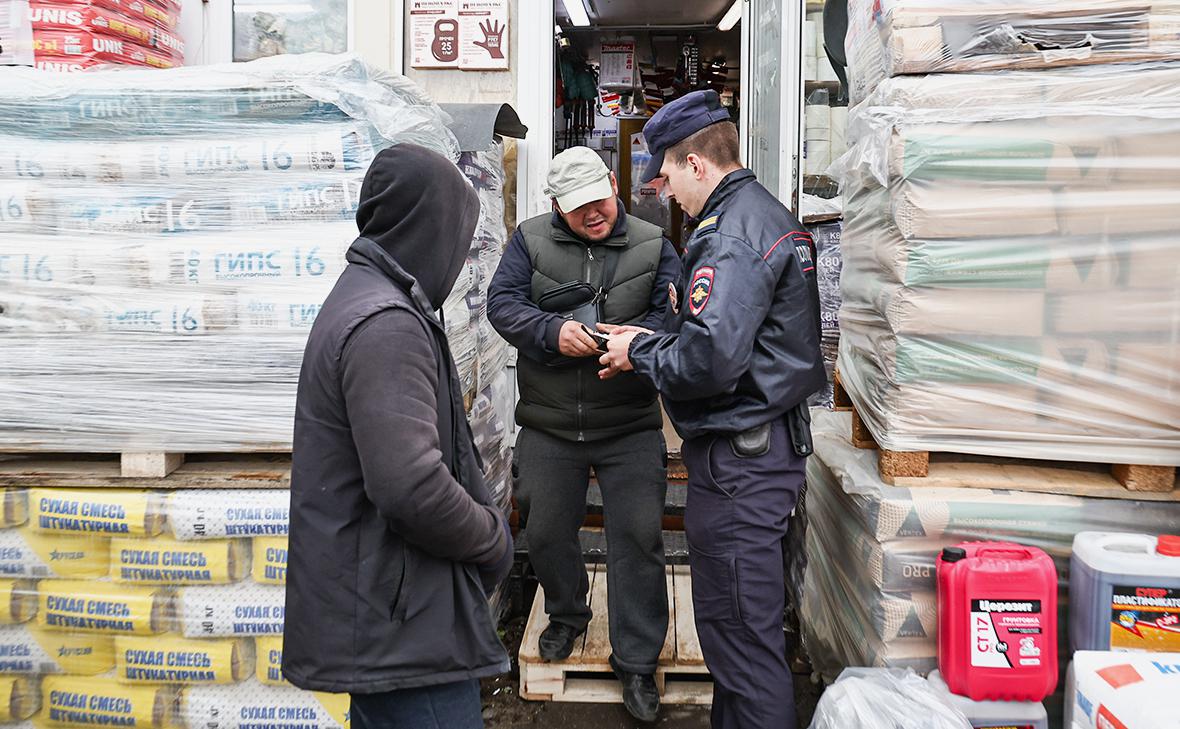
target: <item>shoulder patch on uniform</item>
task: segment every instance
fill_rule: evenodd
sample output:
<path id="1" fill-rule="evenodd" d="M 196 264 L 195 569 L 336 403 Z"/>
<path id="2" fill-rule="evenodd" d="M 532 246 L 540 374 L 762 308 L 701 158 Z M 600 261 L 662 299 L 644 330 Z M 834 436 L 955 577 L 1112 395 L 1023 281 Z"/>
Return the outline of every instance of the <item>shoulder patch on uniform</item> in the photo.
<path id="1" fill-rule="evenodd" d="M 715 271 L 713 267 L 703 266 L 694 272 L 688 294 L 689 311 L 694 316 L 700 315 L 704 309 L 709 299 L 714 285 Z"/>
<path id="2" fill-rule="evenodd" d="M 720 215 L 713 215 L 701 221 L 698 226 L 696 230 L 702 230 L 708 227 L 715 226 L 719 219 Z"/>

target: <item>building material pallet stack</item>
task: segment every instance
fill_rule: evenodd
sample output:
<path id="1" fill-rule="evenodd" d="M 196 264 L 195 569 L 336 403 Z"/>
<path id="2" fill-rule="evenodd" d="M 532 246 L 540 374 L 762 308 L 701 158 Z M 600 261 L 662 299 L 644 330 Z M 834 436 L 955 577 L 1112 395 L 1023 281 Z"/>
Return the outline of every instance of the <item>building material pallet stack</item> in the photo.
<path id="1" fill-rule="evenodd" d="M 0 683 L 16 697 L 14 717 L 55 726 L 129 725 L 186 727 L 268 725 L 331 729 L 347 725 L 347 697 L 307 694 L 283 683 L 279 672 L 285 588 L 289 461 L 279 454 L 290 450 L 296 387 L 305 339 L 322 302 L 345 264 L 344 253 L 356 236 L 355 215 L 361 182 L 373 155 L 394 143 L 418 143 L 450 158 L 477 189 L 482 210 L 467 264 L 444 306 L 447 333 L 464 388 L 464 401 L 496 504 L 510 508 L 508 348 L 486 323 L 486 291 L 504 245 L 502 148 L 461 154 L 443 113 L 407 79 L 374 72 L 354 57 L 309 55 L 214 67 L 69 76 L 9 68 L 0 82 L 0 331 L 0 485 L 7 485 L 0 542 Z M 160 462 L 162 476 L 196 453 L 168 477 L 126 479 L 127 489 L 95 454 L 122 454 L 124 477 L 129 463 Z M 502 585 L 492 603 L 506 603 Z"/>
<path id="2" fill-rule="evenodd" d="M 910 0 L 855 0 L 849 5 L 850 113 L 847 154 L 837 162 L 845 205 L 838 375 L 854 413 L 818 413 L 815 454 L 808 467 L 806 566 L 800 598 L 805 642 L 819 671 L 831 680 L 845 666 L 935 667 L 937 623 L 934 559 L 940 549 L 963 541 L 1002 540 L 1043 548 L 1055 559 L 1062 586 L 1068 585 L 1070 546 L 1080 530 L 1173 533 L 1180 527 L 1180 497 L 1173 468 L 1180 464 L 1180 237 L 1180 36 L 1173 31 L 1174 3 Z"/>
<path id="3" fill-rule="evenodd" d="M 950 37 L 951 27 L 1015 31 L 1020 38 L 1039 38 L 1032 28 L 1063 45 L 1108 15 L 1089 2 L 1009 2 L 1003 14 L 991 3 L 896 0 L 874 17 L 869 2 L 852 3 L 848 46 L 857 105 L 850 114 L 850 152 L 841 160 L 845 214 L 840 365 L 842 383 L 878 445 L 889 451 L 939 451 L 1169 468 L 1180 465 L 1180 252 L 1175 211 L 1180 203 L 1180 63 L 1112 64 L 1057 68 L 1062 54 L 990 45 L 991 31 L 962 46 L 944 39 L 932 70 L 958 70 L 974 59 L 1020 67 L 1031 57 L 1052 66 L 1043 70 L 904 76 L 913 66 L 896 63 L 896 48 L 911 49 L 898 25 L 923 13 L 930 36 Z M 1144 31 L 1159 24 L 1155 6 L 1134 24 L 1112 24 L 1107 34 L 1083 33 L 1093 46 L 1086 63 L 1130 57 L 1180 58 L 1180 42 Z"/>
<path id="4" fill-rule="evenodd" d="M 877 453 L 850 444 L 850 414 L 814 411 L 815 455 L 809 459 L 807 477 L 805 570 L 792 569 L 797 594 L 805 646 L 816 670 L 830 682 L 847 666 L 908 667 L 924 674 L 937 666 L 937 609 L 935 558 L 942 548 L 966 541 L 1013 541 L 1045 550 L 1056 562 L 1060 584 L 1059 601 L 1063 615 L 1068 608 L 1069 561 L 1074 535 L 1084 531 L 1131 531 L 1163 534 L 1180 526 L 1180 500 L 1152 501 L 1089 498 L 994 489 L 965 488 L 897 487 L 886 484 L 878 474 Z M 1069 659 L 1065 644 L 1067 630 L 1059 631 L 1063 658 Z"/>

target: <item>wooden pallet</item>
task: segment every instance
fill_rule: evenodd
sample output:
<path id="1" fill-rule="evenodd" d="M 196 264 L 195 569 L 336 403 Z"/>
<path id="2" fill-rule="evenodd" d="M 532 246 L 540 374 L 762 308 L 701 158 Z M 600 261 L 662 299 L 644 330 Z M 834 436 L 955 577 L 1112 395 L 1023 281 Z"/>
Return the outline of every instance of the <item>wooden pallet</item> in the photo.
<path id="1" fill-rule="evenodd" d="M 549 622 L 545 612 L 543 589 L 538 589 L 526 627 L 519 655 L 521 697 L 528 700 L 573 702 L 618 703 L 622 701 L 621 688 L 608 662 L 610 649 L 606 565 L 595 565 L 588 568 L 590 583 L 590 605 L 594 615 L 584 636 L 579 639 L 571 656 L 562 662 L 546 663 L 539 657 L 538 638 Z M 664 704 L 710 704 L 712 700 L 712 683 L 708 676 L 695 626 L 691 595 L 691 579 L 688 566 L 670 566 L 667 571 L 667 586 L 669 598 L 669 627 L 655 677 Z"/>
<path id="2" fill-rule="evenodd" d="M 76 453 L 0 454 L 0 487 L 104 487 L 172 489 L 253 488 L 289 488 L 291 461 L 289 453 L 191 454 L 155 452 L 114 454 Z"/>
<path id="3" fill-rule="evenodd" d="M 991 457 L 956 453 L 906 452 L 881 449 L 859 414 L 853 408 L 850 440 L 855 447 L 878 450 L 878 469 L 882 480 L 894 486 L 1003 489 L 1103 498 L 1115 498 L 1160 501 L 1180 501 L 1180 482 L 1174 467 L 1127 464 L 1108 464 Z"/>

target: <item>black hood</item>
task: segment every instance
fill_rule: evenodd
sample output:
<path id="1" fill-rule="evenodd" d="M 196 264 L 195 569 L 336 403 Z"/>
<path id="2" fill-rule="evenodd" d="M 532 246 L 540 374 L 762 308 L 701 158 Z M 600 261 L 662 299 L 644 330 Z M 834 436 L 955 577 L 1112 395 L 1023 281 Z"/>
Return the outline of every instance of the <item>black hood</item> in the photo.
<path id="1" fill-rule="evenodd" d="M 452 288 L 467 257 L 478 220 L 480 207 L 477 194 L 455 165 L 441 155 L 418 146 L 403 144 L 381 151 L 372 162 L 360 190 L 360 201 L 356 218 L 360 236 L 374 242 L 388 254 L 408 273 L 414 277 L 435 309 L 441 308 Z"/>

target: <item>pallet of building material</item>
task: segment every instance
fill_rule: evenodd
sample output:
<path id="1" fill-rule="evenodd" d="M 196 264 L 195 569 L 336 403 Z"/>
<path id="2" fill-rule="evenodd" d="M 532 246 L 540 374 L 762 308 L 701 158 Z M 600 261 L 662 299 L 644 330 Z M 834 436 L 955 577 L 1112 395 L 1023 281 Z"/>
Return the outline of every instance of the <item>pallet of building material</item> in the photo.
<path id="1" fill-rule="evenodd" d="M 0 454 L 0 487 L 103 487 L 169 489 L 287 489 L 290 485 L 291 458 L 289 451 L 246 453 L 189 453 L 143 452 L 114 454 L 88 453 Z"/>
<path id="2" fill-rule="evenodd" d="M 854 408 L 850 438 L 855 447 L 878 450 L 878 465 L 881 478 L 890 485 L 912 487 L 1007 489 L 1098 498 L 1126 498 L 1143 500 L 1180 501 L 1180 482 L 1176 468 L 1171 466 L 1113 463 L 1089 463 L 1011 458 L 927 451 L 897 451 L 880 448 L 870 429 Z"/>
<path id="3" fill-rule="evenodd" d="M 610 645 L 606 569 L 604 564 L 589 567 L 590 588 L 589 599 L 594 615 L 584 636 L 578 640 L 570 657 L 562 661 L 548 663 L 539 658 L 538 640 L 549 621 L 544 609 L 544 589 L 538 589 L 526 627 L 519 654 L 520 676 L 520 695 L 527 700 L 606 703 L 617 703 L 622 701 L 621 687 L 609 665 Z M 667 576 L 669 623 L 665 644 L 660 655 L 655 679 L 663 704 L 691 704 L 706 705 L 712 702 L 712 684 L 704 660 L 695 626 L 691 595 L 691 577 L 687 566 L 668 567 Z"/>
<path id="4" fill-rule="evenodd" d="M 1072 0 L 1050 3 L 1033 0 L 1000 0 L 980 2 L 955 2 L 951 0 L 894 0 L 878 13 L 879 42 L 884 46 L 884 70 L 887 76 L 918 74 L 1040 69 L 1092 64 L 1174 60 L 1180 57 L 1180 8 L 1173 3 L 1126 0 Z M 850 8 L 851 18 L 870 11 L 863 1 Z"/>

